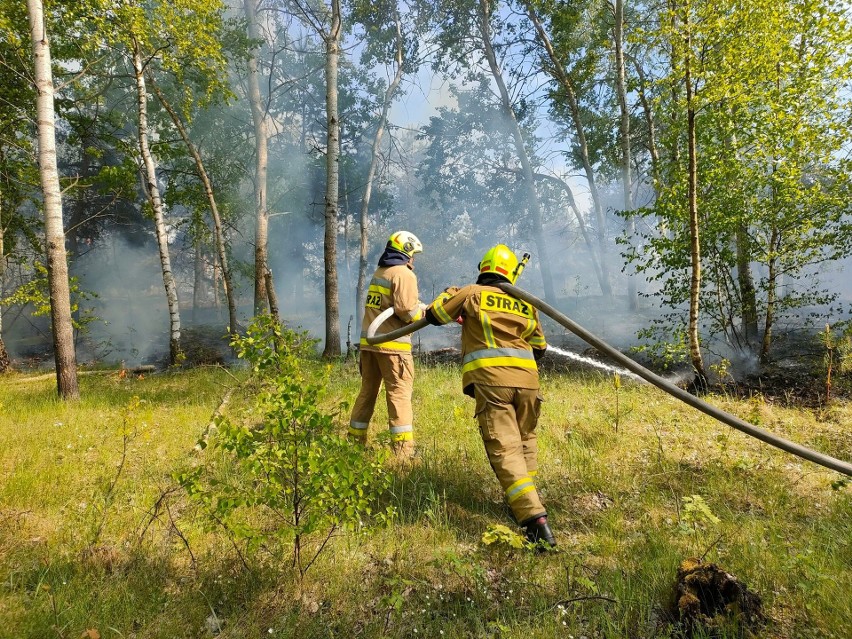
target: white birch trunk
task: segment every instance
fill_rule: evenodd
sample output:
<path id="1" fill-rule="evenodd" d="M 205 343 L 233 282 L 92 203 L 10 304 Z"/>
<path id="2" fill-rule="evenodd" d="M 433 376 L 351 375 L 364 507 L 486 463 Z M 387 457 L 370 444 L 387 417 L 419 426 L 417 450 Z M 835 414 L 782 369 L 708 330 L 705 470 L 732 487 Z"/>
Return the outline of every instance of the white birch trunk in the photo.
<path id="1" fill-rule="evenodd" d="M 76 356 L 74 348 L 68 271 L 63 223 L 61 194 L 56 157 L 54 96 L 50 50 L 41 0 L 27 0 L 34 65 L 34 75 L 37 92 L 38 153 L 41 183 L 43 192 L 47 263 L 54 351 L 58 394 L 64 399 L 79 399 Z"/>
<path id="2" fill-rule="evenodd" d="M 138 42 L 133 39 L 133 63 L 137 94 L 138 140 L 144 171 L 145 188 L 152 207 L 164 285 L 166 293 L 170 323 L 170 365 L 177 365 L 180 361 L 180 345 L 181 327 L 177 289 L 171 266 L 167 235 L 164 216 L 164 207 L 157 183 L 156 164 L 148 144 L 147 94 L 142 56 Z"/>
<path id="3" fill-rule="evenodd" d="M 253 51 L 248 61 L 248 94 L 255 133 L 256 159 L 256 166 L 254 186 L 256 213 L 255 258 L 255 272 L 254 313 L 259 314 L 265 312 L 268 307 L 267 278 L 268 264 L 268 225 L 267 190 L 268 156 L 268 135 L 266 127 L 266 109 L 262 102 L 260 87 L 257 54 Z M 250 38 L 256 41 L 260 39 L 257 21 L 257 0 L 244 0 L 244 9 L 247 21 L 247 31 Z"/>
<path id="4" fill-rule="evenodd" d="M 688 331 L 688 343 L 691 362 L 696 374 L 696 379 L 693 384 L 697 390 L 704 391 L 707 387 L 707 378 L 700 347 L 699 323 L 700 305 L 701 277 L 700 225 L 697 194 L 698 186 L 695 95 L 691 67 L 692 53 L 691 25 L 687 14 L 685 42 L 687 46 L 684 61 L 684 85 L 686 94 L 687 112 L 688 174 L 688 202 L 691 266 Z"/>
<path id="5" fill-rule="evenodd" d="M 336 245 L 338 220 L 339 144 L 338 93 L 337 85 L 340 50 L 339 44 L 341 25 L 341 17 L 339 0 L 332 0 L 331 27 L 325 36 L 326 52 L 325 74 L 326 78 L 327 139 L 326 171 L 327 177 L 325 200 L 325 222 L 324 245 L 325 279 L 326 342 L 322 357 L 335 357 L 340 355 L 339 296 L 337 276 L 337 249 Z"/>

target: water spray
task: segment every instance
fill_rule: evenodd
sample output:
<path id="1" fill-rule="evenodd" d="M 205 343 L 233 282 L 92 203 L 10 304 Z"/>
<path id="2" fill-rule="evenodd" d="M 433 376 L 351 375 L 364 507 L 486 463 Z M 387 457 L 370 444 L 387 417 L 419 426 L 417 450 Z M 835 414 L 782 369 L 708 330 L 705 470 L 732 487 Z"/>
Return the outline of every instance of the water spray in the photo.
<path id="1" fill-rule="evenodd" d="M 643 379 L 637 375 L 627 370 L 612 366 L 585 356 L 580 355 L 567 350 L 564 350 L 548 344 L 547 350 L 548 354 L 552 352 L 575 361 L 592 366 L 611 373 L 616 374 L 645 383 Z"/>
<path id="2" fill-rule="evenodd" d="M 824 467 L 852 477 L 852 464 L 818 452 L 778 436 L 707 403 L 647 369 L 609 345 L 548 304 L 524 290 L 508 283 L 500 283 L 495 285 L 506 293 L 530 304 L 615 361 L 633 374 L 698 410 L 723 423 L 763 442 Z M 399 329 L 376 336 L 375 331 L 393 312 L 392 307 L 378 317 L 368 328 L 366 340 L 368 344 L 376 344 L 390 341 L 414 332 L 428 325 L 428 321 L 424 318 Z M 523 270 L 520 262 L 516 270 L 518 274 Z"/>

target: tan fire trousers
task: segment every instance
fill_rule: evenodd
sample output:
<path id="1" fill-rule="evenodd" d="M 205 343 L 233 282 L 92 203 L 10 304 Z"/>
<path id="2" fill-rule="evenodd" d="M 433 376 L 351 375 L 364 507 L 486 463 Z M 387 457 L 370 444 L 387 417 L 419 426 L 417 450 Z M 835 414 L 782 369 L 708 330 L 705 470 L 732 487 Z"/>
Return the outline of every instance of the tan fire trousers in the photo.
<path id="1" fill-rule="evenodd" d="M 538 467 L 537 458 L 538 447 L 535 430 L 540 412 L 541 400 L 539 389 L 525 389 L 474 384 L 474 393 L 476 404 L 475 413 L 490 464 L 502 487 L 517 522 L 522 525 L 533 519 L 546 514 L 534 482 Z"/>
<path id="2" fill-rule="evenodd" d="M 394 449 L 398 452 L 407 453 L 413 452 L 413 420 L 412 401 L 414 370 L 413 358 L 410 352 L 390 353 L 367 350 L 362 350 L 360 354 L 361 387 L 352 410 L 349 431 L 351 437 L 361 443 L 366 443 L 367 439 L 369 423 L 374 411 L 379 391 L 383 382 L 385 387 L 389 426 Z"/>

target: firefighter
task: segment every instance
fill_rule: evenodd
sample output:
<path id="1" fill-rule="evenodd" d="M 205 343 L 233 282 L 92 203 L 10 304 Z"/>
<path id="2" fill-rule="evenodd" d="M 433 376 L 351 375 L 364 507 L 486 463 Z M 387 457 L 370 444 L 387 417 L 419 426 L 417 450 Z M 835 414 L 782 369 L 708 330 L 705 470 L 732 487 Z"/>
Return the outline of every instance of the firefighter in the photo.
<path id="1" fill-rule="evenodd" d="M 475 413 L 488 458 L 516 520 L 525 531 L 526 538 L 541 548 L 554 547 L 556 543 L 534 481 L 537 471 L 537 444 L 535 431 L 542 401 L 536 361 L 544 354 L 547 347 L 536 309 L 530 305 L 505 293 L 494 285 L 501 282 L 514 284 L 528 257 L 521 263 L 507 246 L 500 244 L 488 250 L 479 264 L 479 276 L 476 283 L 460 289 L 453 287 L 441 294 L 425 312 L 430 324 L 441 325 L 454 321 L 462 323 L 462 391 L 475 399 Z"/>
<path id="2" fill-rule="evenodd" d="M 422 244 L 414 234 L 406 231 L 397 231 L 390 236 L 367 291 L 360 342 L 360 355 L 361 387 L 351 414 L 349 436 L 357 443 L 366 444 L 369 424 L 382 382 L 385 386 L 389 425 L 393 449 L 399 458 L 411 458 L 414 454 L 412 397 L 414 372 L 410 335 L 392 341 L 371 345 L 366 342 L 366 329 L 382 311 L 392 307 L 395 313 L 381 325 L 379 334 L 397 329 L 422 318 L 425 307 L 418 299 L 417 279 L 413 271 L 414 255 L 423 251 Z"/>

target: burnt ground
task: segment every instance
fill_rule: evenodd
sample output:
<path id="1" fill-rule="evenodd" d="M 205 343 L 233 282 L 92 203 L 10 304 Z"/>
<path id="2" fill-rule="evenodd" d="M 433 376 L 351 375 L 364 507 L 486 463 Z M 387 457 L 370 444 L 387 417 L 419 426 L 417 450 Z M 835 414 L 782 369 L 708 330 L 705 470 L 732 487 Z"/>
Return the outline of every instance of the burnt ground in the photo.
<path id="1" fill-rule="evenodd" d="M 852 372 L 840 373 L 835 369 L 832 374 L 831 387 L 827 386 L 827 370 L 823 350 L 814 346 L 813 341 L 788 337 L 775 351 L 776 358 L 759 367 L 752 365 L 748 367 L 734 362 L 722 379 L 715 373 L 710 381 L 710 392 L 724 393 L 745 399 L 760 396 L 766 401 L 782 405 L 818 408 L 826 405 L 827 398 L 852 400 Z M 636 353 L 623 351 L 625 355 L 657 374 L 692 392 L 690 385 L 694 378 L 691 367 L 685 366 L 663 368 Z M 545 372 L 572 374 L 586 374 L 599 370 L 592 366 L 550 352 L 539 363 L 539 369 Z M 417 355 L 418 361 L 428 365 L 461 365 L 461 353 L 458 348 L 447 347 L 420 351 Z M 617 368 L 617 363 L 593 348 L 583 348 L 583 342 L 569 340 L 557 347 Z"/>

